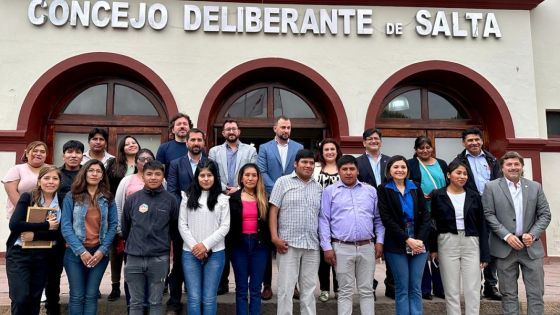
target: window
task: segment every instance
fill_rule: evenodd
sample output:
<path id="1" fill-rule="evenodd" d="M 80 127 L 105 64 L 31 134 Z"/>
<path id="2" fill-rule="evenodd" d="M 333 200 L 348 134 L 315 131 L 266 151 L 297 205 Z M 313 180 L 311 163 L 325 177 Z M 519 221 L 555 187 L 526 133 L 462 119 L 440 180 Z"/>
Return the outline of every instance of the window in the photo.
<path id="1" fill-rule="evenodd" d="M 560 138 L 560 111 L 547 111 L 546 114 L 547 130 L 547 134 L 549 138 Z"/>
<path id="2" fill-rule="evenodd" d="M 62 146 L 67 140 L 74 139 L 83 142 L 88 151 L 87 136 L 92 127 L 103 127 L 109 131 L 108 152 L 115 154 L 119 139 L 129 134 L 135 136 L 143 147 L 151 149 L 155 153 L 160 143 L 167 140 L 167 123 L 168 119 L 162 101 L 148 89 L 141 85 L 127 80 L 108 78 L 99 80 L 82 82 L 68 92 L 56 106 L 49 118 L 49 146 L 54 147 L 54 163 L 58 165 L 62 164 L 61 158 Z"/>
<path id="3" fill-rule="evenodd" d="M 469 105 L 463 96 L 453 90 L 438 86 L 404 85 L 396 88 L 387 96 L 382 104 L 383 108 L 376 122 L 376 127 L 382 129 L 384 138 L 383 151 L 387 154 L 401 154 L 405 156 L 412 156 L 415 138 L 421 135 L 431 137 L 437 157 L 450 161 L 462 150 L 461 137 L 461 130 L 470 127 L 478 127 L 482 129 L 476 113 L 472 111 L 468 111 Z"/>
<path id="4" fill-rule="evenodd" d="M 226 119 L 236 119 L 242 129 L 241 140 L 247 143 L 252 143 L 257 146 L 273 138 L 272 127 L 277 117 L 282 116 L 290 118 L 292 125 L 292 131 L 291 138 L 303 144 L 308 148 L 316 146 L 317 142 L 324 138 L 326 125 L 313 101 L 313 94 L 308 91 L 304 95 L 297 90 L 280 83 L 257 83 L 233 93 L 224 103 L 216 118 L 213 132 L 214 138 L 212 139 L 214 144 L 222 142 L 221 131 L 223 123 Z"/>
<path id="5" fill-rule="evenodd" d="M 468 117 L 458 101 L 449 96 L 437 91 L 433 91 L 426 88 L 415 88 L 411 89 L 401 89 L 393 93 L 385 104 L 384 109 L 380 118 L 413 119 L 421 119 L 425 120 L 440 119 L 453 119 L 455 120 L 468 119 Z"/>

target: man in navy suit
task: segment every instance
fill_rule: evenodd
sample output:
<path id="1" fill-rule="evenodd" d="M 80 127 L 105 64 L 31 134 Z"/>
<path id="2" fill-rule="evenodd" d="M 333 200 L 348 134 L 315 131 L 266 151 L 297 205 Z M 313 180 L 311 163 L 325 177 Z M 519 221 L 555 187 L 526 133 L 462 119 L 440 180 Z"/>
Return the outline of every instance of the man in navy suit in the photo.
<path id="1" fill-rule="evenodd" d="M 203 162 L 207 159 L 203 154 L 205 146 L 205 133 L 201 130 L 197 128 L 191 128 L 187 133 L 187 140 L 186 145 L 188 150 L 186 155 L 175 160 L 171 161 L 167 179 L 167 190 L 174 195 L 180 205 L 181 199 L 181 191 L 186 191 L 187 189 L 194 180 L 194 172 L 199 162 Z M 181 310 L 182 285 L 184 280 L 181 257 L 183 241 L 180 236 L 173 240 L 173 267 L 169 276 L 169 293 L 170 297 L 167 303 L 167 307 L 168 311 L 173 311 L 178 315 Z"/>
<path id="2" fill-rule="evenodd" d="M 291 122 L 289 118 L 280 115 L 277 119 L 273 127 L 275 138 L 268 142 L 261 145 L 258 153 L 257 164 L 264 179 L 266 192 L 270 194 L 277 179 L 282 176 L 292 173 L 294 170 L 294 164 L 296 153 L 304 147 L 299 143 L 290 139 L 291 131 Z M 272 296 L 271 284 L 272 272 L 272 265 L 270 256 L 265 273 L 263 283 L 262 299 L 269 300 Z"/>
<path id="3" fill-rule="evenodd" d="M 376 128 L 368 128 L 363 133 L 363 145 L 365 148 L 366 152 L 357 158 L 358 166 L 358 180 L 364 183 L 367 183 L 375 188 L 385 182 L 385 170 L 389 156 L 381 153 L 382 141 L 382 131 Z M 387 266 L 385 283 L 386 287 L 385 296 L 395 299 L 394 279 L 388 263 Z M 375 294 L 375 289 L 377 286 L 377 282 L 374 278 L 374 296 Z"/>

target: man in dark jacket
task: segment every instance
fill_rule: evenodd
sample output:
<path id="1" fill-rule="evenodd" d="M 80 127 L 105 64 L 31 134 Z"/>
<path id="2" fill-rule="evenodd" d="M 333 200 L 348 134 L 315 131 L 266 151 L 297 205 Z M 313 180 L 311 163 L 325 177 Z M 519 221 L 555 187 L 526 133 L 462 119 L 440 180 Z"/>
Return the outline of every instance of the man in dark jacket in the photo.
<path id="1" fill-rule="evenodd" d="M 164 189 L 162 185 L 164 178 L 164 167 L 162 163 L 156 160 L 145 163 L 143 170 L 144 188 L 128 197 L 125 203 L 123 211 L 122 228 L 123 237 L 126 243 L 125 250 L 127 257 L 127 262 L 125 266 L 125 275 L 131 296 L 129 314 L 134 315 L 142 315 L 145 290 L 148 286 L 148 298 L 150 310 L 149 314 L 161 314 L 162 302 L 165 279 L 168 270 L 170 246 L 171 240 L 178 234 L 177 225 L 179 207 L 175 197 Z"/>
<path id="2" fill-rule="evenodd" d="M 458 154 L 454 161 L 459 161 L 467 166 L 468 179 L 464 187 L 478 192 L 482 195 L 487 182 L 501 177 L 500 166 L 497 159 L 489 152 L 483 149 L 483 135 L 481 130 L 477 128 L 468 128 L 462 132 L 462 142 L 465 150 Z M 492 257 L 490 262 L 484 270 L 484 286 L 483 295 L 488 298 L 494 300 L 501 300 L 501 295 L 496 287 L 498 282 L 497 276 L 496 261 L 495 257 Z"/>
<path id="3" fill-rule="evenodd" d="M 366 151 L 366 152 L 357 158 L 358 168 L 358 180 L 361 182 L 366 183 L 377 189 L 377 187 L 385 182 L 385 170 L 389 156 L 381 153 L 382 141 L 382 133 L 380 129 L 374 128 L 368 128 L 363 133 L 363 145 Z M 385 295 L 391 299 L 395 299 L 395 291 L 393 275 L 388 264 L 386 264 L 386 277 L 384 281 L 386 288 Z M 377 280 L 374 279 L 374 297 L 377 284 Z"/>
<path id="4" fill-rule="evenodd" d="M 48 258 L 49 271 L 45 288 L 45 293 L 47 300 L 45 306 L 48 315 L 60 315 L 60 310 L 59 298 L 60 292 L 60 281 L 63 268 L 63 261 L 64 253 L 66 249 L 66 245 L 63 238 L 56 243 Z M 60 167 L 61 179 L 58 194 L 59 200 L 64 200 L 65 195 L 69 192 L 73 181 L 80 169 L 84 150 L 84 144 L 76 140 L 70 140 L 63 144 L 63 160 L 64 164 Z"/>

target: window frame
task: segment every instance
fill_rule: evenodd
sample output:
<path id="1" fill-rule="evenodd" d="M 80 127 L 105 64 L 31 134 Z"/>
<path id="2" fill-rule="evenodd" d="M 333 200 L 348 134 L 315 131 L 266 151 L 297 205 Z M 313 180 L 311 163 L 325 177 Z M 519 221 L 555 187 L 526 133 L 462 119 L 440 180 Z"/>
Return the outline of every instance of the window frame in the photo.
<path id="1" fill-rule="evenodd" d="M 93 127 L 97 127 L 106 128 L 109 134 L 107 141 L 107 149 L 111 154 L 115 153 L 118 145 L 117 141 L 118 135 L 131 134 L 159 135 L 162 143 L 169 140 L 168 129 L 168 116 L 163 101 L 147 88 L 137 83 L 122 78 L 108 77 L 99 77 L 79 82 L 68 88 L 67 92 L 59 100 L 53 108 L 47 120 L 48 129 L 47 132 L 47 144 L 50 148 L 54 148 L 54 138 L 57 133 L 83 133 L 88 134 Z M 136 91 L 148 99 L 159 116 L 131 115 L 114 115 L 114 93 L 116 84 L 125 86 Z M 94 115 L 64 114 L 64 111 L 70 103 L 70 102 L 87 89 L 102 84 L 107 84 L 106 115 Z M 84 143 L 85 150 L 89 149 L 88 143 Z"/>

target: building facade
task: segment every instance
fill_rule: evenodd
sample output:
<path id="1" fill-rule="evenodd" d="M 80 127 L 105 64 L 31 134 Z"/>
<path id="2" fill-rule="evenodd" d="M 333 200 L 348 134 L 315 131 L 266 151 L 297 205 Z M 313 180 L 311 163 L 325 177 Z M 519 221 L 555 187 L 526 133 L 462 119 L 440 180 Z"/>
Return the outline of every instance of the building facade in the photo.
<path id="1" fill-rule="evenodd" d="M 126 134 L 135 135 L 143 147 L 154 149 L 168 139 L 167 120 L 179 111 L 189 114 L 197 127 L 207 131 L 209 146 L 223 141 L 220 136 L 222 122 L 231 116 L 241 122 L 243 140 L 258 145 L 273 137 L 271 127 L 275 117 L 283 115 L 292 118 L 294 138 L 313 149 L 324 136 L 339 139 L 345 153 L 362 154 L 361 134 L 365 128 L 376 126 L 384 131 L 384 153 L 412 156 L 414 137 L 425 134 L 434 140 L 437 157 L 450 161 L 461 149 L 460 130 L 474 125 L 484 130 L 486 148 L 498 156 L 509 150 L 517 150 L 526 157 L 525 176 L 543 183 L 554 216 L 546 234 L 548 256 L 560 256 L 560 198 L 555 193 L 560 187 L 555 177 L 560 174 L 560 102 L 560 59 L 556 53 L 560 47 L 560 3 L 554 0 L 508 1 L 395 1 L 367 0 L 345 1 L 324 0 L 294 1 L 146 1 L 31 0 L 27 1 L 2 1 L 0 32 L 0 168 L 5 171 L 17 162 L 27 143 L 38 139 L 46 141 L 49 147 L 49 162 L 61 165 L 61 145 L 68 139 L 87 140 L 87 132 L 95 125 L 109 129 L 109 151 L 114 153 L 118 140 Z M 3 189 L 0 194 L 0 208 L 4 208 L 6 197 Z M 0 225 L 7 226 L 6 218 L 1 215 Z M 0 234 L 7 238 L 8 230 L 2 229 Z"/>

